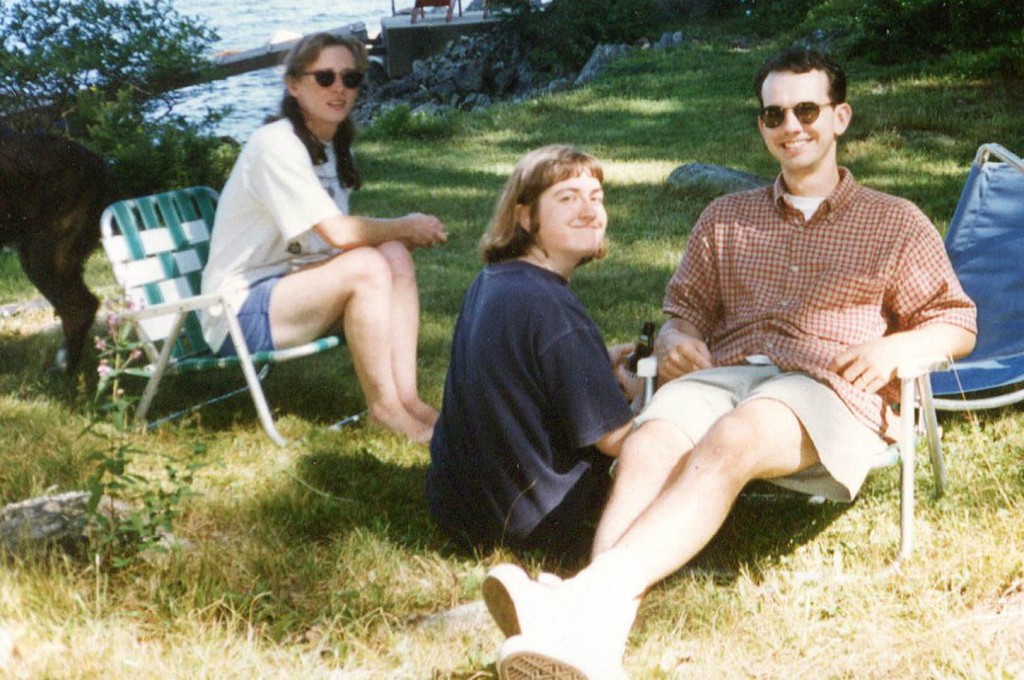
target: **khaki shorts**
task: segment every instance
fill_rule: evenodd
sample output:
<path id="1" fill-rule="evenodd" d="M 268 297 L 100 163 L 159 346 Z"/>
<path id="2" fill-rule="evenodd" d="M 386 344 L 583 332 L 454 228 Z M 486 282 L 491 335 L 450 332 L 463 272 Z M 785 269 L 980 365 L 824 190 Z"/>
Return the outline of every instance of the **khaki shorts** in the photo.
<path id="1" fill-rule="evenodd" d="M 817 452 L 820 462 L 793 475 L 768 480 L 776 485 L 812 495 L 820 495 L 835 501 L 849 502 L 856 496 L 878 454 L 888 446 L 885 440 L 857 418 L 828 386 L 802 373 L 781 371 L 776 366 L 751 366 L 713 368 L 688 374 L 666 384 L 656 392 L 652 401 L 636 420 L 637 426 L 649 420 L 661 420 L 676 424 L 692 442 L 698 442 L 719 418 L 743 403 L 763 398 L 779 401 L 791 409 L 806 430 Z"/>

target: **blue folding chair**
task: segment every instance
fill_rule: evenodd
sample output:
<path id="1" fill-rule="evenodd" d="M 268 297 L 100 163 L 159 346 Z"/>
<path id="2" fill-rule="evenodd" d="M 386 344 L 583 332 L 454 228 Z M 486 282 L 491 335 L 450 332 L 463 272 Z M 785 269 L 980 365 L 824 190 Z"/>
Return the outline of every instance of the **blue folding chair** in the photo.
<path id="1" fill-rule="evenodd" d="M 961 283 L 978 308 L 978 339 L 974 351 L 967 357 L 952 364 L 949 370 L 933 373 L 931 379 L 935 407 L 940 410 L 959 411 L 996 408 L 1024 401 L 1024 267 L 1020 266 L 1024 258 L 1024 161 L 998 144 L 985 144 L 979 148 L 945 239 L 946 249 Z"/>

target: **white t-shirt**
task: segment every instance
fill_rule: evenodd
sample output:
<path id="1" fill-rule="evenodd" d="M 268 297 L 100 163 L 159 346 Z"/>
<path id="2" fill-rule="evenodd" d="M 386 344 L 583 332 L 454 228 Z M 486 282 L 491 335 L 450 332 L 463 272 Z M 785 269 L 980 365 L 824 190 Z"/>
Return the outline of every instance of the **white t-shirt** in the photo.
<path id="1" fill-rule="evenodd" d="M 812 197 L 798 196 L 787 193 L 784 195 L 790 202 L 794 208 L 803 213 L 805 220 L 809 221 L 817 210 L 820 205 L 824 202 L 825 197 Z"/>
<path id="2" fill-rule="evenodd" d="M 293 271 L 302 265 L 324 259 L 339 252 L 318 236 L 313 227 L 327 218 L 348 213 L 350 189 L 341 186 L 338 179 L 334 152 L 330 144 L 324 144 L 328 159 L 326 163 L 314 166 L 305 147 L 295 134 L 290 120 L 282 119 L 257 129 L 242 150 L 220 196 L 211 237 L 209 257 L 203 273 L 202 292 L 225 294 L 236 310 L 244 301 L 251 285 L 261 280 Z M 199 314 L 206 341 L 211 348 L 218 349 L 227 335 L 227 324 L 220 309 L 211 309 Z"/>

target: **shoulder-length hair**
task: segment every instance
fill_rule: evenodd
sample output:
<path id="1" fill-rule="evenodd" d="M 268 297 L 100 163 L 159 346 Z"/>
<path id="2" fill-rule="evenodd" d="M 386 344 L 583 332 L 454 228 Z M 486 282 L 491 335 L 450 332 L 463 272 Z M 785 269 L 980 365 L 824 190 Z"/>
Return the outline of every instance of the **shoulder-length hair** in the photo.
<path id="1" fill-rule="evenodd" d="M 602 164 L 594 157 L 571 146 L 552 145 L 533 150 L 522 157 L 513 170 L 498 200 L 489 225 L 480 242 L 479 252 L 485 262 L 494 263 L 521 257 L 527 253 L 536 241 L 536 234 L 540 226 L 538 221 L 539 199 L 542 193 L 551 186 L 566 179 L 588 174 L 603 183 L 604 176 Z M 517 222 L 516 215 L 518 206 L 528 206 L 530 215 L 530 230 Z M 580 264 L 605 257 L 609 248 L 605 239 L 599 250 Z"/>
<path id="2" fill-rule="evenodd" d="M 289 51 L 284 60 L 285 78 L 300 78 L 319 57 L 323 49 L 336 46 L 348 49 L 355 59 L 357 69 L 365 74 L 368 67 L 368 59 L 365 45 L 355 37 L 321 32 L 302 37 Z M 336 157 L 338 177 L 343 186 L 358 190 L 363 182 L 352 152 L 352 147 L 356 134 L 355 123 L 347 116 L 337 130 L 331 141 Z M 280 115 L 270 119 L 287 118 L 292 124 L 295 132 L 306 148 L 314 165 L 326 163 L 327 158 L 320 140 L 309 130 L 297 100 L 286 88 L 280 106 Z"/>

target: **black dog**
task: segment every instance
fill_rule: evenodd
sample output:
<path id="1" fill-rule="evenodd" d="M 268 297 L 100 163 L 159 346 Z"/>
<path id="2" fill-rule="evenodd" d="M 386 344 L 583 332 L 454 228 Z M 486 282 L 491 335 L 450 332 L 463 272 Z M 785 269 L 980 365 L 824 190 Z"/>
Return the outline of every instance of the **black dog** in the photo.
<path id="1" fill-rule="evenodd" d="M 22 270 L 53 306 L 62 323 L 66 349 L 66 369 L 70 374 L 76 371 L 99 304 L 84 282 L 83 267 L 85 260 L 98 244 L 100 237 L 99 219 L 103 209 L 117 198 L 116 183 L 113 174 L 103 159 L 80 145 L 62 137 L 42 134 L 25 134 L 0 130 L 0 245 L 9 246 L 18 251 Z"/>

